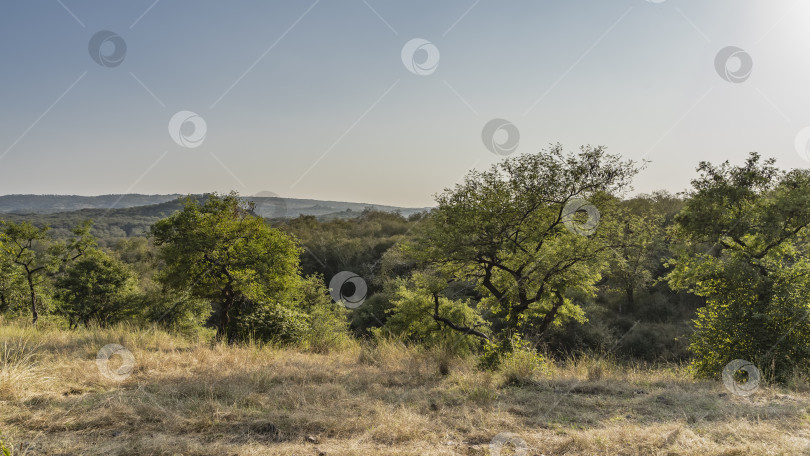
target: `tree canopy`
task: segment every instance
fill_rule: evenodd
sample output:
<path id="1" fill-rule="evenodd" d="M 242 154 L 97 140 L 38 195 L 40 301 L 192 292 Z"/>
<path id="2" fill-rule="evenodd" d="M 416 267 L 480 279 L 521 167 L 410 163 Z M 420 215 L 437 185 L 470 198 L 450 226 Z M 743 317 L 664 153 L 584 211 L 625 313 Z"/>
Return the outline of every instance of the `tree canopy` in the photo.
<path id="1" fill-rule="evenodd" d="M 612 195 L 626 189 L 638 169 L 633 163 L 609 154 L 601 147 L 582 147 L 579 153 L 566 153 L 559 144 L 537 154 L 527 154 L 505 160 L 486 171 L 472 171 L 454 189 L 448 189 L 437 197 L 438 205 L 418 231 L 417 238 L 408 248 L 428 267 L 433 269 L 448 282 L 470 282 L 482 296 L 477 311 L 484 315 L 495 333 L 517 329 L 542 334 L 554 321 L 585 318 L 575 300 L 578 295 L 593 295 L 608 246 L 609 234 L 617 221 L 612 217 L 615 199 Z M 474 335 L 470 327 L 457 322 L 443 321 L 446 325 Z M 432 317 L 439 322 L 444 318 L 437 310 Z M 441 289 L 425 290 L 437 296 Z"/>
<path id="2" fill-rule="evenodd" d="M 698 375 L 716 377 L 726 363 L 739 358 L 753 362 L 774 378 L 784 379 L 795 368 L 806 367 L 810 361 L 810 324 L 808 320 L 810 289 L 810 253 L 807 248 L 810 222 L 810 170 L 779 171 L 772 160 L 761 161 L 759 154 L 752 153 L 743 166 L 733 166 L 727 162 L 717 166 L 703 161 L 698 168 L 700 176 L 694 180 L 684 209 L 677 217 L 673 232 L 685 240 L 679 255 L 670 263 L 675 267 L 669 277 L 672 288 L 685 289 L 707 299 L 707 305 L 698 311 L 691 348 L 696 356 L 693 365 Z"/>
<path id="3" fill-rule="evenodd" d="M 184 208 L 154 225 L 151 231 L 160 256 L 165 265 L 157 277 L 164 286 L 177 291 L 186 291 L 193 296 L 213 301 L 219 305 L 218 311 L 217 336 L 221 338 L 226 336 L 231 312 L 235 304 L 244 300 L 258 301 L 283 299 L 295 284 L 298 275 L 300 250 L 295 239 L 284 233 L 267 225 L 264 219 L 253 215 L 252 203 L 244 202 L 234 193 L 222 196 L 212 193 L 202 204 L 191 198 L 187 199 Z"/>

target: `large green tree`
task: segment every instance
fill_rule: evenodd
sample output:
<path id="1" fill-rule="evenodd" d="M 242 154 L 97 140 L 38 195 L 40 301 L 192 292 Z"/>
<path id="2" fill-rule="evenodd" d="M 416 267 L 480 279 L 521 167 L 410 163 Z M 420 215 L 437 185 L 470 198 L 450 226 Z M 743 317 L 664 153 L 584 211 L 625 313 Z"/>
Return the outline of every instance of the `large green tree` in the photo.
<path id="1" fill-rule="evenodd" d="M 188 197 L 182 210 L 156 223 L 151 230 L 161 258 L 165 264 L 157 279 L 168 288 L 210 301 L 218 306 L 217 338 L 221 339 L 227 335 L 232 310 L 237 303 L 248 301 L 258 302 L 284 299 L 295 286 L 299 277 L 299 248 L 294 238 L 268 226 L 262 218 L 253 215 L 253 203 L 242 201 L 236 193 L 225 195 L 209 194 L 203 203 Z"/>
<path id="2" fill-rule="evenodd" d="M 660 199 L 669 198 L 665 193 L 655 195 L 643 195 L 623 202 L 619 205 L 617 215 L 621 221 L 619 229 L 614 232 L 609 244 L 613 245 L 607 273 L 607 288 L 620 292 L 624 297 L 618 301 L 618 313 L 621 314 L 625 311 L 633 311 L 636 307 L 636 296 L 638 291 L 645 290 L 652 285 L 655 279 L 655 272 L 660 268 L 663 258 L 667 254 L 664 235 L 665 215 L 654 209 Z"/>
<path id="3" fill-rule="evenodd" d="M 30 308 L 32 316 L 32 323 L 35 327 L 39 318 L 38 299 L 38 290 L 49 273 L 58 271 L 60 267 L 82 256 L 86 250 L 95 246 L 95 240 L 90 234 L 92 221 L 85 221 L 72 230 L 74 237 L 66 243 L 54 241 L 50 235 L 48 226 L 37 227 L 28 222 L 16 223 L 5 223 L 0 233 L 0 239 L 4 254 L 8 260 L 21 269 L 28 286 Z"/>
<path id="4" fill-rule="evenodd" d="M 472 171 L 454 189 L 448 189 L 437 197 L 437 207 L 419 227 L 416 242 L 406 248 L 415 253 L 426 267 L 433 269 L 449 283 L 464 282 L 473 284 L 482 296 L 476 310 L 488 320 L 495 335 L 504 331 L 521 330 L 539 337 L 552 323 L 569 319 L 584 320 L 584 315 L 575 298 L 593 294 L 609 249 L 608 234 L 616 230 L 614 194 L 626 188 L 637 169 L 633 163 L 609 154 L 601 147 L 582 147 L 579 153 L 566 153 L 559 144 L 545 151 L 510 158 L 485 171 Z M 447 327 L 483 338 L 487 334 L 471 326 L 442 315 L 439 294 L 434 285 L 428 292 L 434 294 L 433 319 Z"/>
<path id="5" fill-rule="evenodd" d="M 753 152 L 742 166 L 733 166 L 728 162 L 717 165 L 702 161 L 683 210 L 677 217 L 675 233 L 684 243 L 679 254 L 671 263 L 674 268 L 668 278 L 674 289 L 690 291 L 706 299 L 706 306 L 699 309 L 691 344 L 694 355 L 693 368 L 699 376 L 718 377 L 727 363 L 738 358 L 753 362 L 771 378 L 783 381 L 796 368 L 810 367 L 810 254 L 808 243 L 810 220 L 810 170 L 781 171 L 774 166 L 774 160 L 763 160 Z"/>

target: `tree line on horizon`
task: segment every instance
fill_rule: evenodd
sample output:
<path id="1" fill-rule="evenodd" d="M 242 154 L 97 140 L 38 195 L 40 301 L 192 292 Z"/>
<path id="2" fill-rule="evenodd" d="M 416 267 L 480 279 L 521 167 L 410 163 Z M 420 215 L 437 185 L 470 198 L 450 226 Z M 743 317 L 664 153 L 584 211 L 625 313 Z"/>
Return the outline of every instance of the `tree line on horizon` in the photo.
<path id="1" fill-rule="evenodd" d="M 250 340 L 326 351 L 346 346 L 358 338 L 396 337 L 407 342 L 479 357 L 483 367 L 495 366 L 519 352 L 557 356 L 583 351 L 611 352 L 621 358 L 651 361 L 687 361 L 699 377 L 719 377 L 725 365 L 736 359 L 749 360 L 773 381 L 785 381 L 792 375 L 810 373 L 810 307 L 810 170 L 780 170 L 773 160 L 751 153 L 743 164 L 700 162 L 691 189 L 677 196 L 664 192 L 623 198 L 642 166 L 590 145 L 570 154 L 558 145 L 540 152 L 509 158 L 484 171 L 470 171 L 463 181 L 438 195 L 434 210 L 409 216 L 367 210 L 355 219 L 320 220 L 312 215 L 273 221 L 256 216 L 254 204 L 234 193 L 186 199 L 181 209 L 152 224 L 147 234 L 100 244 L 88 221 L 76 225 L 67 239 L 55 239 L 47 226 L 21 221 L 0 224 L 0 312 L 8 319 L 76 328 L 117 324 L 158 325 L 183 334 L 199 333 L 234 344 Z M 334 301 L 326 284 L 340 271 L 352 271 L 368 285 L 364 304 L 351 310 Z"/>

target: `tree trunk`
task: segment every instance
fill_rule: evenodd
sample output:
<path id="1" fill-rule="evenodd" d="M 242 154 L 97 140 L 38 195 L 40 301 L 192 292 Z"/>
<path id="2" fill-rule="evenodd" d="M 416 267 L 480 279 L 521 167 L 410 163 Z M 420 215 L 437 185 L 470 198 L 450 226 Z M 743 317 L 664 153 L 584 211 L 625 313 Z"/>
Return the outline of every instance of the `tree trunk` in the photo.
<path id="1" fill-rule="evenodd" d="M 217 329 L 216 338 L 219 343 L 227 336 L 227 331 L 229 323 L 230 318 L 229 313 L 234 304 L 235 298 L 233 292 L 226 292 L 225 299 L 222 305 L 222 311 Z"/>
<path id="2" fill-rule="evenodd" d="M 32 323 L 35 328 L 38 320 L 38 314 L 36 302 L 36 296 L 33 282 L 31 274 L 29 272 L 27 279 L 29 286 L 31 303 L 32 319 Z"/>
<path id="3" fill-rule="evenodd" d="M 635 302 L 634 295 L 634 286 L 627 286 L 625 290 L 626 297 L 627 301 L 627 309 L 631 311 L 634 307 Z M 619 306 L 619 314 L 623 313 L 622 312 L 622 305 L 620 301 Z"/>
<path id="4" fill-rule="evenodd" d="M 538 335 L 542 335 L 547 329 L 551 323 L 554 319 L 559 309 L 565 303 L 564 298 L 561 292 L 555 290 L 555 294 L 557 298 L 557 302 L 553 304 L 550 310 L 543 318 L 537 332 Z"/>

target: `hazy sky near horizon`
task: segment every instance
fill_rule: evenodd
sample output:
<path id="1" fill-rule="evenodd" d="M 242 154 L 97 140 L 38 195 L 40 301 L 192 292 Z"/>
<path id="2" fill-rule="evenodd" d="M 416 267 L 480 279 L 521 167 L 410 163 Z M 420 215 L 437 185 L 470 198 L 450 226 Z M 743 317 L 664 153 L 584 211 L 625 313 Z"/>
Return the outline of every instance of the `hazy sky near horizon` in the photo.
<path id="1" fill-rule="evenodd" d="M 635 181 L 636 192 L 686 189 L 700 160 L 741 162 L 751 150 L 775 158 L 782 168 L 807 167 L 804 130 L 810 123 L 810 1 L 713 0 L 507 1 L 484 0 L 410 1 L 356 0 L 236 1 L 165 0 L 127 1 L 31 0 L 0 4 L 0 194 L 196 193 L 235 190 L 248 196 L 265 190 L 283 196 L 414 206 L 432 206 L 433 194 L 453 185 L 471 168 L 484 168 L 504 158 L 487 150 L 481 135 L 491 119 L 506 119 L 520 135 L 516 154 L 535 152 L 557 141 L 573 151 L 583 144 L 601 145 L 627 158 L 652 160 Z M 181 110 L 197 114 L 196 131 L 186 113 L 170 128 L 170 120 Z M 511 139 L 504 129 L 495 135 L 496 143 Z M 740 49 L 722 54 L 718 68 L 718 53 L 731 45 Z"/>

